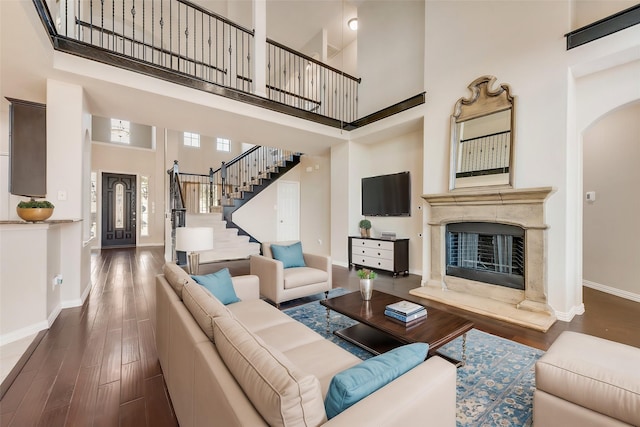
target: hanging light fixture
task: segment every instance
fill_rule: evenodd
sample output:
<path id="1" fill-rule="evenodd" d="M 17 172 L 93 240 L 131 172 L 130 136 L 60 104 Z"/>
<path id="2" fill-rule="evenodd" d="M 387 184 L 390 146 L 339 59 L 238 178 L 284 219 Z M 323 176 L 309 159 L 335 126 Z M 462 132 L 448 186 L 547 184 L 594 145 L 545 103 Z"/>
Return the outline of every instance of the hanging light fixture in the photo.
<path id="1" fill-rule="evenodd" d="M 357 18 L 353 18 L 348 21 L 348 26 L 351 30 L 356 31 L 358 28 L 358 20 Z"/>

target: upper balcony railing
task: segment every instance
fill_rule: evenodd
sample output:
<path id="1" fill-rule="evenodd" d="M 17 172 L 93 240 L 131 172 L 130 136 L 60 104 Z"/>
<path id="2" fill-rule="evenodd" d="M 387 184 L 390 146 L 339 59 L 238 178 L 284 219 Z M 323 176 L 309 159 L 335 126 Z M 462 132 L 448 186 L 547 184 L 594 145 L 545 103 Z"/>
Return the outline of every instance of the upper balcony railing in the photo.
<path id="1" fill-rule="evenodd" d="M 272 40 L 267 39 L 267 92 L 269 99 L 329 117 L 335 118 L 349 123 L 357 119 L 358 86 L 361 81 L 310 57 L 297 52 Z"/>
<path id="2" fill-rule="evenodd" d="M 55 32 L 52 36 L 73 40 L 139 63 L 201 81 L 205 90 L 208 83 L 255 96 L 259 93 L 266 93 L 269 100 L 348 124 L 357 119 L 358 85 L 360 80 L 269 39 L 266 46 L 256 46 L 254 32 L 187 0 L 33 0 L 40 13 L 47 15 L 49 32 Z M 265 49 L 266 64 L 253 64 L 256 49 Z M 255 87 L 256 73 L 264 73 L 266 88 Z"/>

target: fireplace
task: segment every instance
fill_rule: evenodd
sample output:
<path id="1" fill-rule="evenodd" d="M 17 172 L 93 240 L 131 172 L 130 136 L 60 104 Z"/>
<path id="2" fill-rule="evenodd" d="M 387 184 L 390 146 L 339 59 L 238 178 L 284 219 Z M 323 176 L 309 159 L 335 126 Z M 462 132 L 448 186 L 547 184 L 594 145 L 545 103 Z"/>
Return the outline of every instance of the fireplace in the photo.
<path id="1" fill-rule="evenodd" d="M 547 304 L 546 293 L 546 250 L 545 239 L 547 226 L 544 222 L 544 202 L 552 192 L 553 188 L 516 189 L 511 188 L 454 190 L 448 193 L 422 196 L 429 203 L 430 259 L 430 271 L 422 287 L 409 291 L 414 295 L 456 306 L 479 313 L 536 329 L 546 331 L 555 321 L 555 315 Z"/>
<path id="2" fill-rule="evenodd" d="M 524 230 L 520 227 L 506 224 L 475 222 L 458 222 L 446 225 L 446 275 L 517 289 L 524 290 L 525 261 Z"/>

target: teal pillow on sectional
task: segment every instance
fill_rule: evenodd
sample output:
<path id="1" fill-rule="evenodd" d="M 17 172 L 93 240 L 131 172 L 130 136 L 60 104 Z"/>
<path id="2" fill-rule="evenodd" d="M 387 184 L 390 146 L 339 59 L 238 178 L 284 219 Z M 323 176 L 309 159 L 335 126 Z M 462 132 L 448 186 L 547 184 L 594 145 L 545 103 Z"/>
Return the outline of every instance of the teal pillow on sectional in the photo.
<path id="1" fill-rule="evenodd" d="M 400 347 L 364 361 L 335 375 L 332 379 L 325 400 L 325 408 L 329 420 L 356 403 L 424 361 L 427 355 L 429 346 L 425 343 L 415 343 Z"/>
<path id="2" fill-rule="evenodd" d="M 304 260 L 301 243 L 302 242 L 298 242 L 287 246 L 279 245 L 272 245 L 270 246 L 273 258 L 282 262 L 284 268 L 301 267 L 306 267 Z"/>
<path id="3" fill-rule="evenodd" d="M 219 300 L 226 305 L 232 303 L 238 302 L 241 300 L 236 295 L 228 268 L 225 268 L 215 273 L 204 275 L 193 275 L 191 276 L 196 282 L 204 287 L 208 290 Z"/>

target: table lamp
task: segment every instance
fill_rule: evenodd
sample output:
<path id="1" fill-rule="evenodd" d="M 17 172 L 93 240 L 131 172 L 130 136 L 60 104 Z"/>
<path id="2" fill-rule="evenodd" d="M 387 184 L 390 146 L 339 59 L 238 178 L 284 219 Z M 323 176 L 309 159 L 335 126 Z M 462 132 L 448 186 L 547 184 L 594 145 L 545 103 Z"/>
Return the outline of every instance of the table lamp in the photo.
<path id="1" fill-rule="evenodd" d="M 214 229 L 207 227 L 178 227 L 175 231 L 176 243 L 175 250 L 187 252 L 188 264 L 188 270 L 189 274 L 197 275 L 199 271 L 199 253 L 196 251 L 201 251 L 213 249 L 214 239 Z"/>

